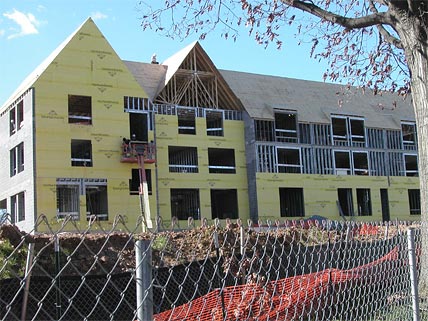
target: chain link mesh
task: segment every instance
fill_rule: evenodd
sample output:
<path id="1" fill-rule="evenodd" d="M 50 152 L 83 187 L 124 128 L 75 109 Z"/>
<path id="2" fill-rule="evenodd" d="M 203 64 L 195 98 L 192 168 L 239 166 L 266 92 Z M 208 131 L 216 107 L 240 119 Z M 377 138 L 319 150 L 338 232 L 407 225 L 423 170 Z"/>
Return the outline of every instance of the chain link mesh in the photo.
<path id="1" fill-rule="evenodd" d="M 116 217 L 112 228 L 107 230 L 94 219 L 83 230 L 70 219 L 66 219 L 59 230 L 53 230 L 46 217 L 41 216 L 37 224 L 37 230 L 45 230 L 49 233 L 24 233 L 15 226 L 6 222 L 0 226 L 0 320 L 136 320 L 141 303 L 137 304 L 135 244 L 138 239 L 148 242 L 152 260 L 150 266 L 151 275 L 150 289 L 144 289 L 144 295 L 153 307 L 153 321 L 170 320 L 317 320 L 412 320 L 412 301 L 409 266 L 407 229 L 412 228 L 416 231 L 416 251 L 419 268 L 423 230 L 421 224 L 401 222 L 387 223 L 370 223 L 319 221 L 260 222 L 256 224 L 226 221 L 223 227 L 218 221 L 211 222 L 203 221 L 198 226 L 191 220 L 184 229 L 175 222 L 169 227 L 162 226 L 157 232 L 142 228 L 142 218 L 132 227 L 127 226 L 120 216 Z M 28 255 L 30 242 L 34 244 L 33 257 Z"/>

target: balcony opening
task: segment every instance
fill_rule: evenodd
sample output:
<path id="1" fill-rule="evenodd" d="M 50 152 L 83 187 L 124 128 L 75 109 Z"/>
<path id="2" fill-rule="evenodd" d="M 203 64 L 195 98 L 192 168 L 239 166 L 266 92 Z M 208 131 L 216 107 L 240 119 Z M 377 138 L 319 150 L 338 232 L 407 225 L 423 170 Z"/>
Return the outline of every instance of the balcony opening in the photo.
<path id="1" fill-rule="evenodd" d="M 280 206 L 280 213 L 281 217 L 304 217 L 305 215 L 304 203 L 303 192 L 303 188 L 279 188 Z"/>
<path id="2" fill-rule="evenodd" d="M 352 146 L 357 146 L 364 147 L 365 145 L 365 130 L 364 119 L 360 118 L 355 118 L 351 117 L 349 118 L 350 128 L 350 132 L 351 142 Z"/>
<path id="3" fill-rule="evenodd" d="M 197 147 L 169 146 L 168 148 L 169 162 L 169 171 L 175 173 L 198 173 L 198 164 Z"/>
<path id="4" fill-rule="evenodd" d="M 421 209 L 420 190 L 418 189 L 409 189 L 408 191 L 408 195 L 409 205 L 410 215 L 421 215 Z"/>
<path id="5" fill-rule="evenodd" d="M 107 189 L 106 185 L 93 184 L 87 183 L 85 186 L 87 219 L 88 221 L 92 215 L 96 216 L 96 219 L 102 221 L 108 221 L 108 208 Z"/>
<path id="6" fill-rule="evenodd" d="M 417 155 L 412 155 L 406 154 L 404 155 L 405 165 L 405 176 L 418 176 L 418 166 Z"/>
<path id="7" fill-rule="evenodd" d="M 74 166 L 92 167 L 93 166 L 92 161 L 92 150 L 91 141 L 89 140 L 72 140 L 71 143 L 71 165 Z"/>
<path id="8" fill-rule="evenodd" d="M 129 120 L 130 128 L 129 139 L 134 142 L 148 142 L 148 131 L 149 127 L 148 118 L 148 114 L 146 113 L 142 113 L 130 112 L 129 115 Z"/>
<path id="9" fill-rule="evenodd" d="M 212 219 L 218 218 L 219 219 L 225 219 L 227 218 L 232 219 L 236 219 L 240 216 L 238 214 L 238 210 L 237 189 L 211 189 L 210 193 L 211 199 L 211 209 Z"/>
<path id="10" fill-rule="evenodd" d="M 358 216 L 371 216 L 372 214 L 372 207 L 371 202 L 370 189 L 356 189 L 357 199 L 358 212 Z"/>
<path id="11" fill-rule="evenodd" d="M 194 219 L 200 219 L 200 208 L 199 189 L 170 189 L 171 217 L 175 217 L 181 220 L 186 220 L 190 217 Z"/>
<path id="12" fill-rule="evenodd" d="M 287 142 L 296 143 L 298 142 L 297 125 L 297 119 L 296 114 L 292 113 L 275 113 L 275 129 L 276 141 L 281 142 Z"/>
<path id="13" fill-rule="evenodd" d="M 207 110 L 205 112 L 206 121 L 207 133 L 208 136 L 224 136 L 223 129 L 223 111 Z"/>
<path id="14" fill-rule="evenodd" d="M 63 219 L 69 216 L 74 220 L 79 220 L 80 216 L 79 187 L 81 185 L 73 184 L 71 185 L 57 185 L 57 218 L 59 219 Z"/>
<path id="15" fill-rule="evenodd" d="M 68 122 L 73 124 L 92 125 L 92 101 L 91 103 L 92 98 L 89 96 L 72 95 L 68 95 Z"/>
<path id="16" fill-rule="evenodd" d="M 352 189 L 348 188 L 339 188 L 338 191 L 338 204 L 341 217 L 342 216 L 353 216 L 353 211 L 354 213 L 353 206 L 353 202 Z"/>
<path id="17" fill-rule="evenodd" d="M 129 181 L 129 194 L 132 195 L 139 195 L 140 183 L 140 169 L 132 169 L 131 173 L 132 177 Z M 152 195 L 152 183 L 151 170 L 149 169 L 145 169 L 148 193 L 150 195 Z"/>
<path id="18" fill-rule="evenodd" d="M 193 108 L 177 107 L 178 127 L 178 133 L 181 134 L 190 134 L 195 135 L 196 133 L 196 122 L 195 109 Z"/>
<path id="19" fill-rule="evenodd" d="M 209 169 L 209 173 L 233 174 L 236 174 L 235 157 L 234 149 L 208 148 Z"/>
<path id="20" fill-rule="evenodd" d="M 334 145 L 345 146 L 346 146 L 348 141 L 348 137 L 347 118 L 345 117 L 333 117 L 331 118 L 332 126 L 332 132 Z"/>
<path id="21" fill-rule="evenodd" d="M 335 171 L 336 175 L 351 175 L 350 156 L 349 151 L 334 151 Z"/>
<path id="22" fill-rule="evenodd" d="M 277 160 L 278 158 L 277 167 L 277 171 L 280 173 L 301 173 L 300 149 L 277 148 Z"/>
<path id="23" fill-rule="evenodd" d="M 355 175 L 369 175 L 368 160 L 367 152 L 353 152 L 353 156 L 354 172 Z"/>

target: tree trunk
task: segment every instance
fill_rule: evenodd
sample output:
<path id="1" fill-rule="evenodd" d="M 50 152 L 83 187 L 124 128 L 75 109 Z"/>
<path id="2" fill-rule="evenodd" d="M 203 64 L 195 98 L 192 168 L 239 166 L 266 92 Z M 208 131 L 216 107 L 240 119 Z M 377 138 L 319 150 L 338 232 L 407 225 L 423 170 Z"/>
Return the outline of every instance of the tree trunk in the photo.
<path id="1" fill-rule="evenodd" d="M 408 66 L 411 74 L 411 87 L 412 101 L 415 114 L 418 140 L 418 164 L 420 184 L 421 206 L 421 220 L 423 225 L 422 234 L 422 245 L 421 272 L 419 282 L 419 290 L 421 297 L 428 298 L 428 235 L 427 231 L 428 221 L 428 89 L 428 70 L 427 47 L 427 41 L 423 32 L 421 32 L 421 21 L 416 20 L 414 21 L 406 17 L 402 32 L 399 31 L 404 48 Z"/>

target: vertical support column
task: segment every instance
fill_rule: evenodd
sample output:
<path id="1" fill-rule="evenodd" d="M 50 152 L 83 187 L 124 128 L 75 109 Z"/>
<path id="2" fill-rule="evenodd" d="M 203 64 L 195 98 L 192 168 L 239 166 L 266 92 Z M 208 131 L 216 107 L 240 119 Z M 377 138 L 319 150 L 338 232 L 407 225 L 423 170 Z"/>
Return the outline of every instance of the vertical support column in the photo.
<path id="1" fill-rule="evenodd" d="M 150 240 L 138 240 L 135 245 L 136 265 L 136 278 L 137 310 L 137 320 L 140 321 L 153 320 L 153 290 L 151 285 L 152 283 L 152 252 Z"/>
<path id="2" fill-rule="evenodd" d="M 413 316 L 413 321 L 420 321 L 419 301 L 418 288 L 418 277 L 416 261 L 415 246 L 415 231 L 412 227 L 407 230 L 408 240 L 408 253 L 410 273 L 411 289 L 412 300 Z"/>

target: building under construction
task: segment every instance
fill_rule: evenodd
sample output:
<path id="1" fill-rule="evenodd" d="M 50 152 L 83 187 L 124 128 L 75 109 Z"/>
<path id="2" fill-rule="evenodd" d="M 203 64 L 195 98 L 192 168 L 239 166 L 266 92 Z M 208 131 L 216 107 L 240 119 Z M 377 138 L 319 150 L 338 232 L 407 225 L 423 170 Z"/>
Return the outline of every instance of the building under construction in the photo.
<path id="1" fill-rule="evenodd" d="M 405 100 L 394 94 L 373 95 L 369 92 L 337 85 L 218 69 L 198 42 L 193 43 L 160 64 L 155 57 L 148 63 L 125 61 L 118 56 L 92 20 L 88 19 L 31 74 L 0 109 L 0 210 L 10 214 L 13 221 L 21 228 L 31 231 L 37 225 L 36 221 L 42 214 L 54 225 L 69 216 L 83 226 L 91 217 L 109 226 L 118 214 L 131 224 L 142 213 L 149 228 L 172 220 L 237 219 L 248 220 L 305 219 L 315 215 L 337 220 L 419 220 L 420 210 L 416 126 L 410 99 Z"/>

